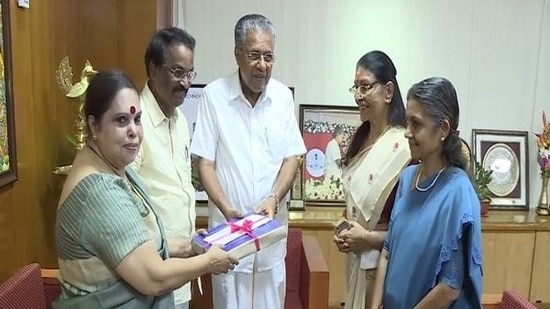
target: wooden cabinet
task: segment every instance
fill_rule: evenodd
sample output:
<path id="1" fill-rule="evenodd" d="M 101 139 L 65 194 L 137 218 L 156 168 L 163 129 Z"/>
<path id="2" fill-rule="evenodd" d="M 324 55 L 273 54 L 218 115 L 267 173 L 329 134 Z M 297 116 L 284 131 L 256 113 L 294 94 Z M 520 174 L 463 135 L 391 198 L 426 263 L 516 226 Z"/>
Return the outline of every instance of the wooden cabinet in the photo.
<path id="1" fill-rule="evenodd" d="M 346 283 L 345 266 L 345 255 L 338 251 L 333 241 L 333 236 L 334 234 L 332 230 L 328 231 L 324 230 L 307 229 L 303 228 L 304 232 L 304 235 L 312 235 L 316 236 L 329 270 L 329 307 L 333 306 L 335 307 L 340 306 L 340 304 L 345 298 L 347 282 Z"/>
<path id="2" fill-rule="evenodd" d="M 508 289 L 514 290 L 527 297 L 530 292 L 533 255 L 536 233 L 534 232 L 495 232 L 489 231 L 483 233 L 483 270 L 484 274 L 483 289 L 483 294 L 496 294 Z"/>
<path id="3" fill-rule="evenodd" d="M 533 302 L 550 303 L 550 266 L 548 265 L 550 262 L 550 231 L 537 231 L 535 239 L 534 254 L 532 271 L 531 286 L 529 297 L 530 301 Z"/>

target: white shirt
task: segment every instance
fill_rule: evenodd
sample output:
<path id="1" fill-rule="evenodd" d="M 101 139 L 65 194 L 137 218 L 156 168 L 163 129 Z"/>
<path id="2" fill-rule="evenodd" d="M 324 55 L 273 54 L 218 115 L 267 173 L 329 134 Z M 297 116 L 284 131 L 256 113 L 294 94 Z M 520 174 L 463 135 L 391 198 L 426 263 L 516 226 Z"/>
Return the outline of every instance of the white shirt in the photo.
<path id="1" fill-rule="evenodd" d="M 174 115 L 169 119 L 164 115 L 147 84 L 140 95 L 140 103 L 142 110 L 141 122 L 143 127 L 144 137 L 136 159 L 130 166 L 141 178 L 154 204 L 153 206 L 161 218 L 167 237 L 191 237 L 195 229 L 195 191 L 191 179 L 191 163 L 189 149 L 189 130 L 185 116 L 178 107 L 174 111 Z M 189 283 L 174 292 L 175 302 L 177 304 L 188 302 L 191 298 Z"/>
<path id="2" fill-rule="evenodd" d="M 215 162 L 215 169 L 222 188 L 232 207 L 246 214 L 253 211 L 272 191 L 284 158 L 304 154 L 306 149 L 298 127 L 294 110 L 294 103 L 290 88 L 271 78 L 254 108 L 246 99 L 241 89 L 238 72 L 229 76 L 216 80 L 205 87 L 199 106 L 196 125 L 191 148 L 192 154 Z M 284 261 L 286 249 L 286 239 L 258 252 L 258 271 L 266 270 Z M 226 221 L 221 211 L 209 200 L 209 222 L 210 228 Z M 288 193 L 280 202 L 281 207 L 275 218 L 286 225 L 288 220 L 288 213 L 285 206 L 288 198 Z M 252 272 L 253 255 L 241 260 L 235 271 Z"/>
<path id="3" fill-rule="evenodd" d="M 341 179 L 341 172 L 339 167 L 335 161 L 341 159 L 341 155 L 340 148 L 336 140 L 333 138 L 328 142 L 325 152 L 325 176 L 330 177 L 331 175 Z"/>

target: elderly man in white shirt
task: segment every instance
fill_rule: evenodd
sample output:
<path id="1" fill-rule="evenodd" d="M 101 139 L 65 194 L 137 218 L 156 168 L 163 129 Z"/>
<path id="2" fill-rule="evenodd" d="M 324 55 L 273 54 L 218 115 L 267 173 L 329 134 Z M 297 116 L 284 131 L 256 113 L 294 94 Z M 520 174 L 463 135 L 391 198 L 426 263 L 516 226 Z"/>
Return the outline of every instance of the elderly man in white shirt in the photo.
<path id="1" fill-rule="evenodd" d="M 286 225 L 288 221 L 287 202 L 289 189 L 294 179 L 298 163 L 297 157 L 306 151 L 296 120 L 293 97 L 289 88 L 271 77 L 275 34 L 273 24 L 264 16 L 254 14 L 241 17 L 235 28 L 235 57 L 239 68 L 238 72 L 215 81 L 206 86 L 200 103 L 191 152 L 199 157 L 198 165 L 201 182 L 209 195 L 209 225 L 214 226 L 227 220 L 254 211 L 264 213 L 275 218 Z M 285 289 L 285 270 L 286 238 L 240 261 L 239 265 L 230 274 L 213 276 L 214 308 L 241 309 L 255 308 L 270 309 L 282 309 L 284 305 Z"/>
<path id="2" fill-rule="evenodd" d="M 141 123 L 143 127 L 144 137 L 138 154 L 134 162 L 130 165 L 141 177 L 153 201 L 157 214 L 161 217 L 167 237 L 171 256 L 187 257 L 180 252 L 188 252 L 191 245 L 190 241 L 195 229 L 195 191 L 192 184 L 190 155 L 189 150 L 190 137 L 186 118 L 178 106 L 182 104 L 193 79 L 197 76 L 194 71 L 194 54 L 195 40 L 191 35 L 179 28 L 171 27 L 159 31 L 152 37 L 145 54 L 145 62 L 148 75 L 148 80 L 140 95 L 140 103 L 142 110 Z M 191 298 L 190 285 L 189 283 L 174 292 L 175 309 L 187 309 Z"/>
<path id="3" fill-rule="evenodd" d="M 335 126 L 333 133 L 333 138 L 329 142 L 326 147 L 325 154 L 325 178 L 331 179 L 332 178 L 335 180 L 341 178 L 341 162 L 342 156 L 341 145 L 343 144 L 345 135 L 342 126 Z"/>

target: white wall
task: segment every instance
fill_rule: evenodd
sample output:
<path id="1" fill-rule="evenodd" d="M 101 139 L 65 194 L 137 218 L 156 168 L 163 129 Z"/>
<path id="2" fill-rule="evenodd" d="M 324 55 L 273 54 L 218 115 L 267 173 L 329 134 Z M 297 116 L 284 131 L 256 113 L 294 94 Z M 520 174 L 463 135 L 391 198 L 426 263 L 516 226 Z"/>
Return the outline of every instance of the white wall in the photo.
<path id="1" fill-rule="evenodd" d="M 471 128 L 521 130 L 538 133 L 541 129 L 541 113 L 544 108 L 550 115 L 550 0 L 415 0 L 374 1 L 363 0 L 178 0 L 185 11 L 180 15 L 179 26 L 192 33 L 197 40 L 195 67 L 198 73 L 197 83 L 207 83 L 236 69 L 233 53 L 233 30 L 235 22 L 244 14 L 256 12 L 268 16 L 276 26 L 276 59 L 272 76 L 295 88 L 296 102 L 302 104 L 354 105 L 353 97 L 346 91 L 353 83 L 355 64 L 359 57 L 370 50 L 379 49 L 390 55 L 398 70 L 398 80 L 403 96 L 412 84 L 430 76 L 443 76 L 449 78 L 458 90 L 461 109 L 460 131 L 463 137 L 470 142 Z M 529 135 L 530 205 L 535 206 L 541 186 L 535 155 L 535 136 Z"/>

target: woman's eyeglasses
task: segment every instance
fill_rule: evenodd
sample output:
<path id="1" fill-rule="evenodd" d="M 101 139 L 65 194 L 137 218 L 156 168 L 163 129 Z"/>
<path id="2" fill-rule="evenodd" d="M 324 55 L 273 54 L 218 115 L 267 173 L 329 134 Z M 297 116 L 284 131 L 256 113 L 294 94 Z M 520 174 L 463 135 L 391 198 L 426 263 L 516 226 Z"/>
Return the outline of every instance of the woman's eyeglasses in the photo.
<path id="1" fill-rule="evenodd" d="M 358 93 L 363 96 L 367 95 L 371 89 L 372 90 L 375 86 L 375 85 L 379 83 L 379 81 L 375 81 L 371 83 L 366 85 L 355 86 L 355 85 L 351 87 L 348 89 L 350 93 L 354 95 L 357 93 Z"/>

